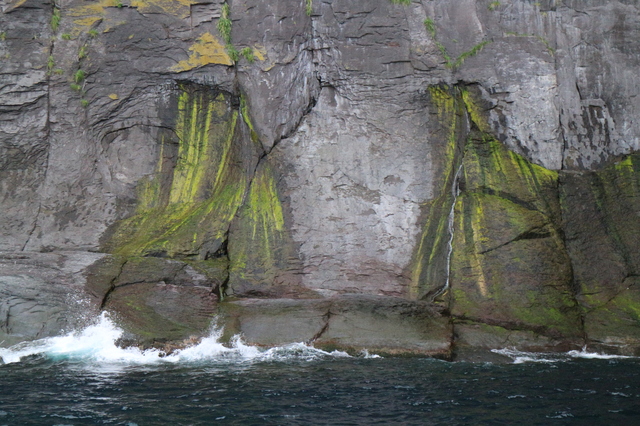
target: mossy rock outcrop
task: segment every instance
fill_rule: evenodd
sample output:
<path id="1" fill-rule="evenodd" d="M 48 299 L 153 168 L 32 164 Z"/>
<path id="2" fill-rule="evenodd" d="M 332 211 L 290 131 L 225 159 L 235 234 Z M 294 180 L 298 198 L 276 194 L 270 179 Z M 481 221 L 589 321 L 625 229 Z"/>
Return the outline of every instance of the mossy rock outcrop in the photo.
<path id="1" fill-rule="evenodd" d="M 640 220 L 640 154 L 633 154 L 599 171 L 578 173 L 560 173 L 560 188 L 567 248 L 572 260 L 575 282 L 579 289 L 578 299 L 585 313 L 585 330 L 591 346 L 600 350 L 636 355 L 640 353 L 640 269 L 640 232 L 637 227 Z"/>

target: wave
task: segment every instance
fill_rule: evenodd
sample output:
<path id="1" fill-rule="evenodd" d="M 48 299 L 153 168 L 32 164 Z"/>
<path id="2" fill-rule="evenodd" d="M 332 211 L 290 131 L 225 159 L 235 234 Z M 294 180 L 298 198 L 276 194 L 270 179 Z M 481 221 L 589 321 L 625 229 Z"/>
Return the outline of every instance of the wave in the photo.
<path id="1" fill-rule="evenodd" d="M 0 348 L 0 364 L 18 363 L 31 356 L 40 356 L 54 360 L 84 361 L 90 363 L 137 365 L 200 362 L 250 362 L 300 360 L 309 360 L 350 357 L 347 353 L 339 351 L 327 352 L 302 343 L 295 343 L 266 350 L 245 344 L 239 336 L 234 336 L 229 345 L 225 345 L 219 342 L 223 330 L 214 327 L 208 336 L 195 345 L 168 354 L 158 349 L 142 350 L 135 347 L 121 348 L 116 343 L 124 332 L 111 319 L 107 313 L 103 312 L 95 323 L 79 331 L 69 333 L 63 336 L 52 337 L 18 344 L 8 348 Z M 363 353 L 363 357 L 376 357 Z"/>
<path id="2" fill-rule="evenodd" d="M 580 351 L 574 350 L 563 353 L 541 353 L 521 351 L 508 348 L 490 350 L 491 352 L 511 358 L 514 364 L 528 363 L 554 363 L 566 361 L 573 359 L 600 359 L 604 360 L 619 359 L 629 359 L 636 358 L 628 356 L 605 354 L 594 352 L 588 352 L 585 346 Z"/>

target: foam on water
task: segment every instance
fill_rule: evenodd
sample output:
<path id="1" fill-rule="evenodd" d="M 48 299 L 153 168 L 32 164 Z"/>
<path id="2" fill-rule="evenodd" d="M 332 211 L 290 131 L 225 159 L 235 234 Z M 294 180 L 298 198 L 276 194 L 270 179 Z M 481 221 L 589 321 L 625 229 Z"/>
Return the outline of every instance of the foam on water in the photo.
<path id="1" fill-rule="evenodd" d="M 495 349 L 491 350 L 491 352 L 506 356 L 512 359 L 514 364 L 519 364 L 527 362 L 546 363 L 552 363 L 557 362 L 562 360 L 562 354 L 540 353 L 519 351 L 514 349 L 505 348 L 503 349 Z"/>
<path id="2" fill-rule="evenodd" d="M 56 360 L 64 359 L 104 364 L 127 364 L 140 365 L 160 363 L 176 363 L 209 361 L 216 362 L 239 362 L 282 361 L 291 359 L 310 360 L 328 357 L 350 357 L 346 353 L 338 351 L 328 352 L 317 349 L 302 343 L 297 343 L 265 350 L 245 344 L 238 335 L 233 338 L 230 345 L 224 345 L 219 342 L 223 330 L 214 327 L 209 336 L 204 338 L 197 344 L 167 355 L 158 349 L 142 350 L 134 347 L 124 348 L 117 346 L 116 341 L 123 335 L 123 330 L 116 325 L 104 311 L 95 323 L 78 332 L 72 332 L 65 335 L 26 342 L 7 348 L 0 348 L 0 359 L 6 364 L 19 362 L 26 357 L 37 355 Z"/>
<path id="3" fill-rule="evenodd" d="M 604 354 L 592 352 L 588 352 L 584 346 L 580 351 L 573 350 L 566 353 L 571 357 L 575 358 L 596 359 L 628 359 L 635 358 L 630 356 L 616 355 Z"/>
<path id="4" fill-rule="evenodd" d="M 512 359 L 514 364 L 518 364 L 530 362 L 533 363 L 555 363 L 577 358 L 588 359 L 628 359 L 633 357 L 618 355 L 610 355 L 587 351 L 586 347 L 583 347 L 580 351 L 574 350 L 564 353 L 540 353 L 520 351 L 508 348 L 491 350 L 491 352 L 506 356 Z"/>

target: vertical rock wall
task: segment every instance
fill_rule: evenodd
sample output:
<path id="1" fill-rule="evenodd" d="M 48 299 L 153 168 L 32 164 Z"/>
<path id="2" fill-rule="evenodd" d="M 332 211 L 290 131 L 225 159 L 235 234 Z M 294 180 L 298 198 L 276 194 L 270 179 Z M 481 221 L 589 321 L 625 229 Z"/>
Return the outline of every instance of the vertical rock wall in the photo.
<path id="1" fill-rule="evenodd" d="M 164 339 L 174 339 L 200 328 L 182 324 L 189 315 L 163 306 L 163 298 L 210 313 L 221 296 L 322 298 L 350 293 L 427 300 L 454 322 L 460 346 L 495 345 L 490 335 L 524 347 L 581 345 L 584 339 L 612 350 L 637 342 L 636 279 L 638 272 L 638 170 L 635 152 L 640 148 L 638 65 L 640 20 L 636 1 L 425 0 L 399 4 L 386 0 L 241 1 L 125 0 L 76 1 L 16 0 L 3 4 L 0 19 L 1 90 L 0 147 L 0 250 L 8 252 L 93 251 L 110 253 L 89 271 L 88 293 L 99 307 L 139 306 L 119 312 L 140 332 L 163 317 L 177 328 Z"/>

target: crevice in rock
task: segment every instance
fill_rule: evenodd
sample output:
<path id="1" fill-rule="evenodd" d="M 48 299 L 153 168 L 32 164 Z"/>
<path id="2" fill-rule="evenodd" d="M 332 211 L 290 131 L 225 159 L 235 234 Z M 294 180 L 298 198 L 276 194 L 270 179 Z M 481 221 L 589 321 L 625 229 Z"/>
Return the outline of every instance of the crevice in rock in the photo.
<path id="1" fill-rule="evenodd" d="M 310 339 L 305 343 L 309 345 L 316 341 L 328 330 L 330 323 L 331 317 L 335 315 L 332 313 L 330 308 L 329 308 L 326 313 L 323 317 L 324 323 L 323 327 Z"/>
<path id="2" fill-rule="evenodd" d="M 264 156 L 269 155 L 279 144 L 283 140 L 287 139 L 291 137 L 297 133 L 305 118 L 307 116 L 311 113 L 313 109 L 316 105 L 319 97 L 322 86 L 320 86 L 320 79 L 318 79 L 318 90 L 315 96 L 311 96 L 307 105 L 305 109 L 298 119 L 295 124 L 290 131 L 281 137 L 275 140 L 273 144 L 269 150 L 265 152 Z"/>
<path id="3" fill-rule="evenodd" d="M 542 336 L 559 339 L 566 337 L 552 330 L 545 326 L 540 326 L 528 325 L 521 322 L 513 321 L 507 321 L 495 320 L 488 318 L 477 318 L 463 315 L 459 316 L 451 316 L 452 321 L 464 321 L 500 327 L 507 330 L 514 331 L 521 331 L 532 332 Z"/>
<path id="4" fill-rule="evenodd" d="M 589 308 L 581 305 L 582 316 L 584 317 L 585 315 L 598 310 L 605 308 L 609 305 L 618 297 L 622 294 L 626 292 L 631 290 L 635 285 L 631 283 L 628 287 L 618 290 L 614 295 L 610 297 L 603 303 L 597 306 Z M 625 282 L 630 278 L 640 277 L 637 275 L 630 274 L 624 277 L 621 283 L 623 286 Z M 590 293 L 593 294 L 598 294 L 596 293 Z"/>
<path id="5" fill-rule="evenodd" d="M 42 187 L 46 187 L 51 148 L 51 83 L 52 70 L 48 70 L 46 77 L 46 108 L 45 131 L 44 139 L 45 139 L 47 145 L 46 154 L 44 162 L 44 171 L 42 181 Z M 38 226 L 42 205 L 42 200 L 39 198 L 37 211 L 33 223 L 26 240 L 20 250 L 25 252 Z M 49 57 L 53 56 L 55 45 L 55 38 L 53 34 L 50 38 L 50 42 L 48 51 Z M 55 0 L 51 5 L 51 11 L 52 15 L 57 6 Z M 41 198 L 41 191 L 38 191 L 37 195 Z"/>
<path id="6" fill-rule="evenodd" d="M 108 300 L 116 287 L 116 283 L 122 274 L 125 266 L 128 262 L 127 258 L 120 266 L 119 272 L 114 276 L 110 282 L 109 288 L 103 297 L 100 304 L 99 310 L 102 311 L 104 310 Z"/>
<path id="7" fill-rule="evenodd" d="M 231 271 L 231 260 L 228 249 L 229 237 L 229 229 L 231 225 L 231 221 L 227 230 L 225 234 L 224 239 L 220 247 L 215 253 L 211 254 L 207 253 L 204 259 L 205 260 L 213 258 L 226 258 L 226 266 L 225 270 L 226 274 L 225 278 L 222 283 L 217 286 L 211 287 L 211 292 L 217 296 L 219 301 L 223 301 L 226 296 L 227 291 L 230 279 Z"/>
<path id="8" fill-rule="evenodd" d="M 558 227 L 558 234 L 562 242 L 564 250 L 568 260 L 568 265 L 570 272 L 569 294 L 573 302 L 577 308 L 580 324 L 582 337 L 585 344 L 590 341 L 586 331 L 586 313 L 585 306 L 581 303 L 579 298 L 580 292 L 580 287 L 576 279 L 574 264 L 574 260 L 571 255 L 570 251 L 567 248 L 567 238 L 565 234 L 563 225 Z M 556 182 L 556 191 L 558 197 L 559 213 L 558 223 L 563 224 L 565 219 L 564 218 L 565 209 L 563 208 L 563 204 L 561 196 L 561 187 L 562 183 L 561 179 L 561 175 L 559 172 Z M 564 152 L 563 154 L 562 164 L 564 168 Z M 566 139 L 565 141 L 564 148 L 566 148 Z"/>
<path id="9" fill-rule="evenodd" d="M 513 239 L 503 243 L 497 246 L 478 252 L 478 254 L 485 254 L 496 250 L 515 242 L 523 240 L 528 240 L 548 238 L 552 235 L 550 231 L 546 228 L 548 224 L 538 227 L 534 227 L 527 230 L 523 232 L 517 236 Z"/>
<path id="10" fill-rule="evenodd" d="M 42 205 L 41 201 L 38 205 L 38 208 L 34 219 L 33 224 L 28 234 L 28 236 L 26 240 L 21 249 L 21 251 L 26 251 L 26 249 L 31 240 L 31 239 L 37 228 L 38 221 L 40 214 Z M 47 153 L 47 158 L 48 156 L 48 151 Z"/>

